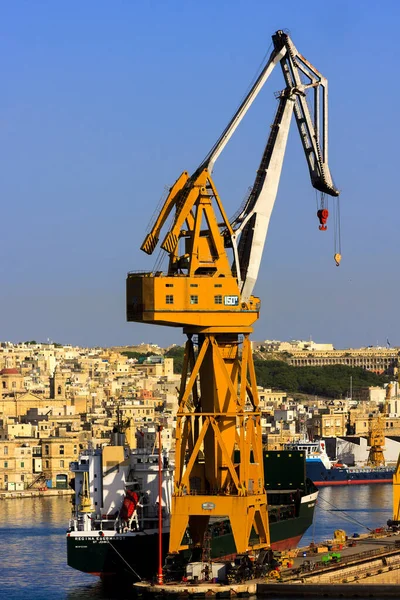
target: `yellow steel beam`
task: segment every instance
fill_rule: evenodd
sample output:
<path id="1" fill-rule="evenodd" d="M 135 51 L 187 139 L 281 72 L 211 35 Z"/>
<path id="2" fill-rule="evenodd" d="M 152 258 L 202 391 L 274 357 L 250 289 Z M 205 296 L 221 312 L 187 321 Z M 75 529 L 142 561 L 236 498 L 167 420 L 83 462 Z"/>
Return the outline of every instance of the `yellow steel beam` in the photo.
<path id="1" fill-rule="evenodd" d="M 193 450 L 186 468 L 185 472 L 179 482 L 176 479 L 176 486 L 179 490 L 178 493 L 182 493 L 185 485 L 190 493 L 190 489 L 189 478 L 195 462 L 199 452 L 204 439 L 205 435 L 210 424 L 210 417 L 206 417 L 204 421 L 198 438 Z"/>
<path id="2" fill-rule="evenodd" d="M 154 225 L 142 244 L 141 249 L 148 254 L 152 254 L 158 242 L 160 232 L 173 207 L 175 206 L 177 195 L 182 189 L 190 177 L 185 170 L 180 176 L 171 188 L 162 208 Z"/>
<path id="3" fill-rule="evenodd" d="M 208 347 L 210 342 L 211 341 L 207 338 L 202 346 L 190 377 L 189 381 L 186 386 L 185 392 L 180 400 L 179 405 L 178 412 L 183 412 L 191 392 L 196 380 L 202 363 Z"/>
<path id="4" fill-rule="evenodd" d="M 172 500 L 172 513 L 169 552 L 175 553 L 183 549 L 181 542 L 186 529 L 189 523 L 189 515 L 203 517 L 207 523 L 211 517 L 224 517 L 229 516 L 237 553 L 244 553 L 256 547 L 265 547 L 270 545 L 268 522 L 265 495 L 230 496 L 194 495 L 174 496 Z M 259 544 L 250 544 L 250 537 L 252 526 L 258 530 Z"/>
<path id="5" fill-rule="evenodd" d="M 393 476 L 393 521 L 400 521 L 400 453 L 397 462 L 396 469 Z"/>
<path id="6" fill-rule="evenodd" d="M 238 479 L 235 469 L 234 465 L 228 452 L 219 428 L 216 422 L 215 417 L 210 417 L 210 423 L 214 431 L 216 439 L 224 457 L 226 462 L 226 466 L 231 476 L 233 482 L 238 492 L 239 496 L 243 494 L 243 490 Z"/>

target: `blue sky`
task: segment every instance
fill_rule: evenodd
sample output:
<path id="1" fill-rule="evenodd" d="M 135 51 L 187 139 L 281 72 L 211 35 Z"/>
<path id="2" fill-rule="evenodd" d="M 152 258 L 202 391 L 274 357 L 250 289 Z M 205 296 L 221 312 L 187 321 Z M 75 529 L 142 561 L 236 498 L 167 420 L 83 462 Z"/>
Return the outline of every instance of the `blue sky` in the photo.
<path id="1" fill-rule="evenodd" d="M 184 340 L 179 330 L 125 323 L 125 278 L 127 270 L 150 269 L 155 261 L 139 250 L 146 228 L 166 185 L 171 185 L 183 170 L 193 170 L 209 150 L 237 106 L 268 49 L 273 31 L 287 27 L 297 48 L 330 80 L 330 167 L 341 193 L 343 266 L 334 267 L 332 230 L 321 234 L 315 214 L 315 197 L 294 122 L 290 135 L 278 196 L 270 227 L 256 292 L 262 297 L 262 311 L 253 339 L 311 338 L 344 347 L 390 342 L 400 345 L 399 298 L 398 181 L 400 7 L 396 1 L 274 2 L 264 1 L 142 1 L 16 2 L 0 1 L 0 65 L 2 81 L 0 100 L 0 188 L 2 212 L 0 278 L 0 339 L 16 341 L 32 339 L 87 345 L 129 344 L 150 341 L 163 345 Z M 284 87 L 281 71 L 277 69 L 215 168 L 214 177 L 228 214 L 233 214 L 251 185 L 276 107 L 274 92 Z"/>

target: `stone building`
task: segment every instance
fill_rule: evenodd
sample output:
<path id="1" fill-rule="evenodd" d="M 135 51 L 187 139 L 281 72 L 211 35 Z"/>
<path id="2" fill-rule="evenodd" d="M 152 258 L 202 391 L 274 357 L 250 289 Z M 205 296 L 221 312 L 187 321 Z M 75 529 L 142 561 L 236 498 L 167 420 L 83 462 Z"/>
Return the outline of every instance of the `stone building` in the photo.
<path id="1" fill-rule="evenodd" d="M 345 365 L 352 367 L 360 367 L 378 374 L 396 374 L 398 367 L 399 349 L 395 348 L 373 348 L 366 348 L 325 351 L 309 351 L 311 350 L 292 351 L 286 360 L 290 365 L 298 367 L 308 366 Z"/>
<path id="2" fill-rule="evenodd" d="M 42 471 L 48 487 L 64 489 L 68 488 L 69 468 L 69 464 L 76 459 L 79 453 L 79 441 L 77 436 L 68 437 L 64 436 L 55 436 L 44 439 L 41 443 L 42 451 Z"/>
<path id="3" fill-rule="evenodd" d="M 20 370 L 16 368 L 3 368 L 0 372 L 0 396 L 3 397 L 10 394 L 15 394 L 15 393 L 24 391 L 24 377 Z"/>
<path id="4" fill-rule="evenodd" d="M 69 464 L 78 457 L 79 445 L 78 437 L 54 436 L 43 440 L 35 438 L 26 438 L 4 439 L 0 440 L 0 490 L 22 490 L 34 484 L 38 480 L 38 485 L 53 488 L 66 489 L 68 485 L 69 473 Z"/>

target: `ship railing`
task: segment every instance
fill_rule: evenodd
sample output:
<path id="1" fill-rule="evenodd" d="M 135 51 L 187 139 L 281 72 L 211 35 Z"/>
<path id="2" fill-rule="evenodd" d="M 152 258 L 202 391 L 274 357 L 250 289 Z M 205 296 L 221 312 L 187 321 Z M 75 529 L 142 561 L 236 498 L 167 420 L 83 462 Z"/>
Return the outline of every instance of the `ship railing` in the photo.
<path id="1" fill-rule="evenodd" d="M 369 467 L 365 466 L 367 467 L 359 467 L 355 468 L 351 467 L 349 468 L 341 467 L 342 471 L 344 469 L 349 471 L 352 473 L 357 473 L 374 472 L 385 472 L 394 471 L 395 467 L 390 466 L 384 467 Z"/>
<path id="2" fill-rule="evenodd" d="M 125 529 L 123 522 L 118 517 L 102 518 L 98 516 L 91 520 L 92 530 L 97 531 L 103 530 L 106 531 Z M 158 513 L 154 510 L 151 515 L 142 516 L 138 514 L 138 521 L 132 521 L 133 526 L 137 522 L 139 525 L 139 530 L 148 529 L 154 529 L 158 527 Z M 162 514 L 164 527 L 168 526 L 170 521 L 170 516 L 163 506 L 163 512 Z M 83 521 L 82 522 L 74 520 L 74 530 L 81 531 L 85 529 Z M 131 530 L 136 532 L 135 526 Z"/>
<path id="3" fill-rule="evenodd" d="M 71 518 L 69 521 L 68 527 L 68 531 L 78 531 L 78 523 L 77 519 Z"/>
<path id="4" fill-rule="evenodd" d="M 78 472 L 84 471 L 88 471 L 89 469 L 89 464 L 82 464 L 82 463 L 78 461 L 74 461 L 69 463 L 69 470 L 73 472 L 80 471 Z"/>
<path id="5" fill-rule="evenodd" d="M 78 516 L 78 517 L 70 519 L 69 522 L 69 526 L 68 531 L 91 531 L 94 529 L 93 525 L 93 521 L 88 521 L 91 523 L 91 527 L 87 527 L 87 521 L 85 524 L 85 520 L 82 516 Z"/>
<path id="6" fill-rule="evenodd" d="M 185 488 L 183 492 L 183 495 L 187 495 L 194 496 L 198 495 L 205 496 L 233 496 L 234 494 L 227 493 L 226 491 L 222 490 L 214 489 L 216 490 L 205 490 L 193 489 L 193 488 L 189 491 Z M 252 490 L 247 490 L 247 495 L 249 496 L 256 495 L 256 492 Z"/>

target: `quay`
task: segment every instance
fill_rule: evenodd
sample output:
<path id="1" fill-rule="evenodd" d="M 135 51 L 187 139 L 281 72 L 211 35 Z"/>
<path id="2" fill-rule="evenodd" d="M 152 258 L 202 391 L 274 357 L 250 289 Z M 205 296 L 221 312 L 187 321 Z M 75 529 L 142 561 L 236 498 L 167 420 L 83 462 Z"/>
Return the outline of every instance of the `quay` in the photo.
<path id="1" fill-rule="evenodd" d="M 340 558 L 337 562 L 333 560 L 326 560 L 333 552 L 324 550 L 325 545 L 303 548 L 296 550 L 297 556 L 292 560 L 290 568 L 281 568 L 278 578 L 265 577 L 237 583 L 199 582 L 193 583 L 169 583 L 161 585 L 151 584 L 143 581 L 133 585 L 136 596 L 153 596 L 174 598 L 178 597 L 195 598 L 227 598 L 253 596 L 264 597 L 311 597 L 315 596 L 336 597 L 388 597 L 400 595 L 400 535 L 385 532 L 362 535 L 358 538 L 350 538 L 340 551 Z"/>
<path id="2" fill-rule="evenodd" d="M 141 582 L 134 584 L 134 589 L 136 596 L 159 597 L 164 597 L 175 598 L 179 597 L 196 598 L 219 598 L 244 597 L 255 596 L 257 593 L 257 580 L 229 585 L 217 584 L 209 582 L 201 583 L 196 585 L 180 584 L 151 585 L 145 582 Z"/>
<path id="3" fill-rule="evenodd" d="M 49 488 L 45 489 L 38 489 L 14 491 L 0 491 L 0 500 L 19 499 L 40 497 L 59 496 L 70 496 L 74 494 L 74 491 L 71 489 L 66 489 Z"/>

